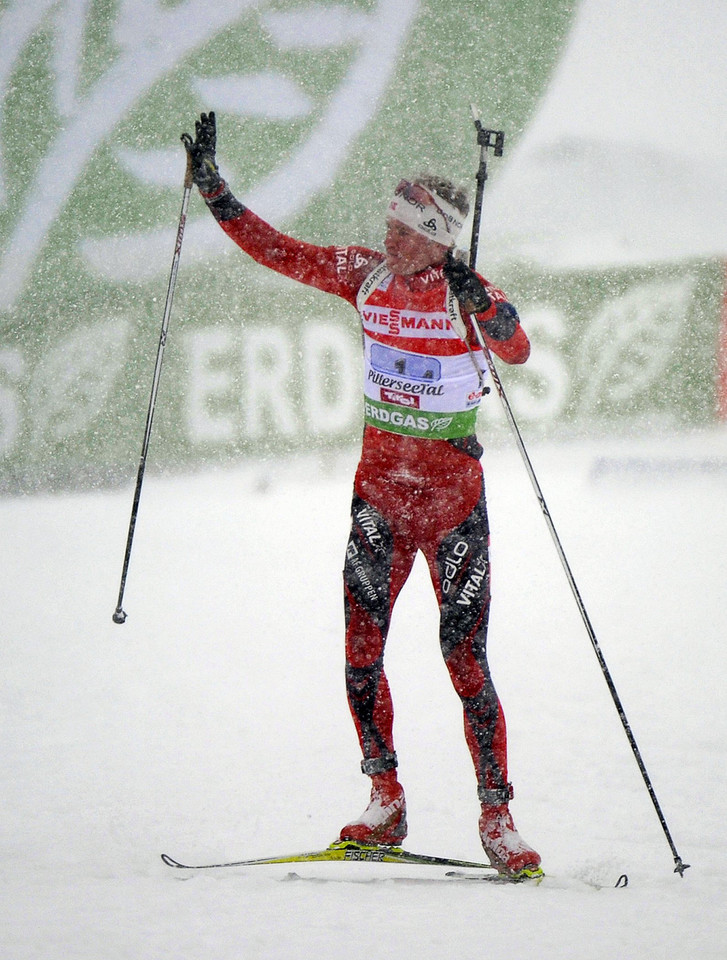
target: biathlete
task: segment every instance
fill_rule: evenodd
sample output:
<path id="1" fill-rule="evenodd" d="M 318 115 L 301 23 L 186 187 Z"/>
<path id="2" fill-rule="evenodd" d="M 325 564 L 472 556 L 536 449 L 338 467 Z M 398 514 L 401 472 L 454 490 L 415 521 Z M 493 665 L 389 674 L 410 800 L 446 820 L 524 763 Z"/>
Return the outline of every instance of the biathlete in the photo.
<path id="1" fill-rule="evenodd" d="M 346 634 L 346 693 L 363 755 L 361 769 L 371 780 L 370 800 L 363 814 L 342 828 L 339 839 L 385 845 L 400 844 L 407 834 L 406 799 L 397 775 L 397 758 L 393 738 L 393 705 L 384 667 L 384 651 L 392 610 L 420 549 L 426 558 L 440 610 L 440 644 L 448 672 L 463 706 L 466 741 L 474 763 L 481 811 L 478 830 L 484 850 L 496 869 L 511 876 L 539 871 L 540 857 L 517 833 L 508 805 L 514 793 L 508 779 L 505 717 L 488 668 L 486 648 L 490 594 L 489 534 L 480 445 L 474 432 L 488 367 L 469 318 L 478 323 L 489 349 L 508 364 L 525 363 L 531 349 L 516 312 L 503 293 L 455 258 L 452 250 L 469 208 L 466 194 L 447 180 L 425 176 L 397 184 L 387 211 L 384 253 L 358 246 L 320 247 L 284 235 L 259 218 L 234 197 L 216 165 L 216 117 L 212 111 L 195 123 L 196 136 L 182 135 L 197 187 L 224 232 L 254 260 L 286 276 L 346 300 L 358 311 L 364 334 L 364 428 L 362 450 L 354 482 L 351 528 L 343 573 Z"/>

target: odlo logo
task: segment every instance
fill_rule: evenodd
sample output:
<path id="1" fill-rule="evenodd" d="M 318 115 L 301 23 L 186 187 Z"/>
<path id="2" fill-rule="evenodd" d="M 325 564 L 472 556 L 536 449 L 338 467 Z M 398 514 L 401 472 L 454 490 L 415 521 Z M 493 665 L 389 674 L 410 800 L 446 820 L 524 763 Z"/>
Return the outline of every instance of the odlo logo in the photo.
<path id="1" fill-rule="evenodd" d="M 450 593 L 454 581 L 462 567 L 469 550 L 467 542 L 463 540 L 459 540 L 452 548 L 445 559 L 442 583 L 442 593 L 446 596 Z"/>

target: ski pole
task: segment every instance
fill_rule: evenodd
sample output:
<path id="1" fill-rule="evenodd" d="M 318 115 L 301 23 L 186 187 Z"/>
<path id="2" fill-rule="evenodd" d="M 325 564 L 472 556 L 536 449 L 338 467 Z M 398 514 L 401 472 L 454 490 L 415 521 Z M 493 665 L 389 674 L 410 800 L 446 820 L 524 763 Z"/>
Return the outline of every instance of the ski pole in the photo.
<path id="1" fill-rule="evenodd" d="M 163 359 L 172 307 L 190 196 L 193 184 L 191 162 L 188 155 L 184 181 L 183 196 L 168 287 L 159 340 L 144 434 L 132 506 L 122 570 L 117 605 L 112 618 L 114 623 L 123 624 L 127 616 L 122 606 L 136 523 L 152 428 L 154 414 L 159 386 Z"/>
<path id="2" fill-rule="evenodd" d="M 519 428 L 494 363 L 492 356 L 477 322 L 470 315 L 470 321 L 483 351 L 488 368 L 538 501 L 591 643 L 634 756 L 674 859 L 675 866 L 674 871 L 682 877 L 690 865 L 684 863 L 678 853 L 635 738 L 571 569 L 528 454 Z M 487 149 L 494 148 L 494 156 L 502 156 L 504 144 L 504 133 L 483 128 L 477 109 L 473 104 L 471 109 L 480 149 L 480 157 L 477 176 L 477 187 L 469 259 L 470 269 L 475 269 L 482 208 L 482 200 L 487 174 Z"/>

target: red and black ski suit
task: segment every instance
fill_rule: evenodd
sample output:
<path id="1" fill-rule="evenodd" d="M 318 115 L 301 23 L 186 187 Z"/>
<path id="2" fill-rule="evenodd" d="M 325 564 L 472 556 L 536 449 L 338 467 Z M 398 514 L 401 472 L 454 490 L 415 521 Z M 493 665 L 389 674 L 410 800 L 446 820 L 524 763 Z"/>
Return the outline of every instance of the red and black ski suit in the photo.
<path id="1" fill-rule="evenodd" d="M 474 420 L 482 389 L 483 354 L 470 328 L 466 343 L 445 320 L 448 286 L 439 265 L 412 276 L 386 274 L 361 304 L 361 287 L 383 261 L 383 254 L 360 247 L 319 247 L 283 235 L 237 203 L 221 202 L 207 201 L 225 232 L 256 261 L 298 281 L 343 298 L 359 310 L 366 336 L 365 426 L 361 456 L 354 482 L 351 530 L 344 567 L 347 695 L 363 753 L 362 772 L 372 776 L 397 766 L 392 732 L 393 707 L 384 667 L 384 650 L 394 604 L 409 574 L 418 549 L 425 555 L 440 608 L 440 643 L 446 666 L 463 705 L 466 737 L 476 771 L 480 801 L 497 804 L 509 799 L 505 721 L 487 664 L 486 643 L 490 596 L 489 533 L 483 477 L 479 460 L 482 450 L 474 435 Z M 516 319 L 506 339 L 486 339 L 491 350 L 507 363 L 523 363 L 529 355 L 529 341 Z M 453 363 L 461 382 L 452 388 L 458 399 L 448 402 L 445 370 Z M 494 303 L 505 301 L 503 293 L 487 285 Z M 481 326 L 495 315 L 495 306 L 477 318 Z M 470 378 L 463 394 L 462 377 Z M 477 363 L 479 380 L 472 380 Z"/>

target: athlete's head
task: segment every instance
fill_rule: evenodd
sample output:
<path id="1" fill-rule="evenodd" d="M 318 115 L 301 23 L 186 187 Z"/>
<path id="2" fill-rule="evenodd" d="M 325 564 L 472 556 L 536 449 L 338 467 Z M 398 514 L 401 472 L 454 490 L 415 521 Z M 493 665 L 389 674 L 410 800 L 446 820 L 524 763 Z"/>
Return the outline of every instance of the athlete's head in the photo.
<path id="1" fill-rule="evenodd" d="M 397 186 L 387 212 L 387 230 L 385 244 L 387 266 L 392 272 L 405 275 L 413 274 L 444 261 L 448 251 L 453 247 L 469 208 L 466 193 L 448 180 L 424 174 L 412 181 L 402 180 Z"/>

